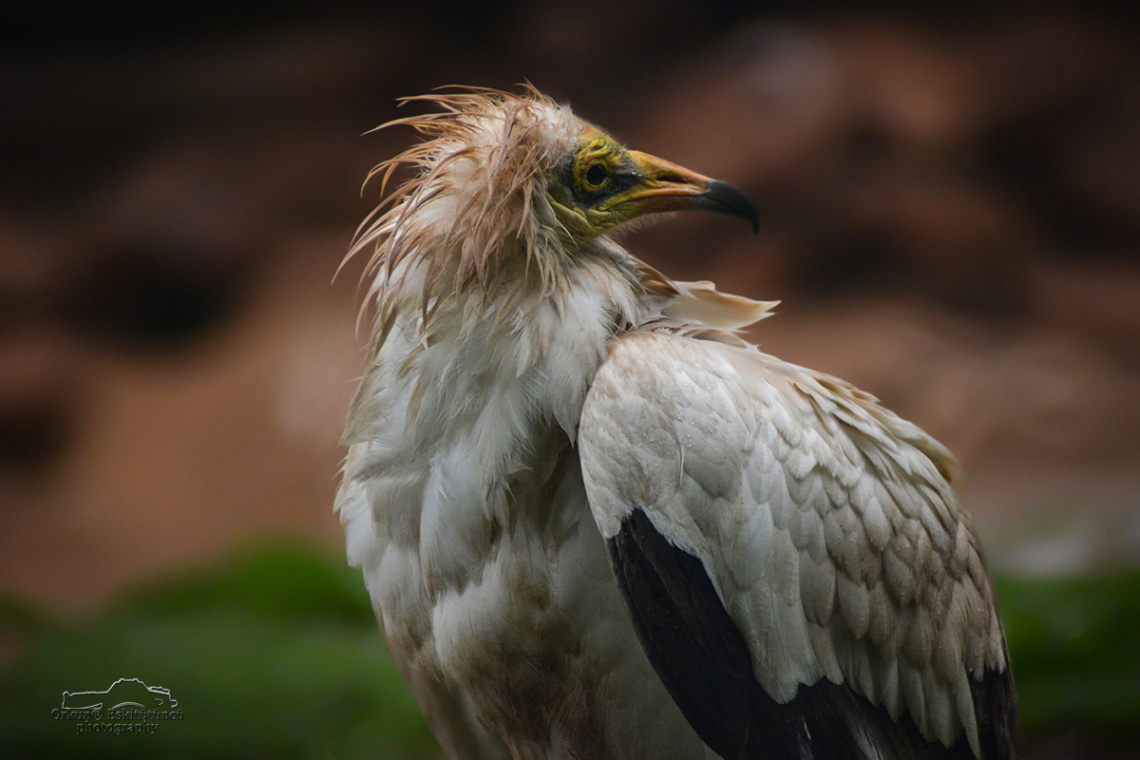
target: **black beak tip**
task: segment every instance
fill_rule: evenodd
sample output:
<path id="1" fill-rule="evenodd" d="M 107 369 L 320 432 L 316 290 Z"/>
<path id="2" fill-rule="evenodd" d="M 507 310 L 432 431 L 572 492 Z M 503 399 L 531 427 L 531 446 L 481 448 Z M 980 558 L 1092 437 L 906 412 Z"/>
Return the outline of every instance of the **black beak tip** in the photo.
<path id="1" fill-rule="evenodd" d="M 753 203 L 744 192 L 734 185 L 718 180 L 712 180 L 705 191 L 699 196 L 700 206 L 706 210 L 742 219 L 751 224 L 754 235 L 758 235 L 759 229 L 759 215 Z"/>

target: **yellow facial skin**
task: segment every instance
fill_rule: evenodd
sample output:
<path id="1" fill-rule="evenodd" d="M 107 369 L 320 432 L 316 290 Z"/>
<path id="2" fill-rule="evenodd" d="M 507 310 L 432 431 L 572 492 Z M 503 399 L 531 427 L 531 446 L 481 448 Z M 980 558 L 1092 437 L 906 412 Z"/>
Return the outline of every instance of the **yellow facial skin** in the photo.
<path id="1" fill-rule="evenodd" d="M 605 189 L 613 180 L 615 174 L 630 167 L 629 154 L 624 148 L 604 135 L 599 135 L 585 144 L 578 152 L 573 163 L 573 177 L 576 189 L 584 193 L 596 193 Z"/>
<path id="2" fill-rule="evenodd" d="M 696 208 L 729 214 L 751 220 L 756 227 L 756 212 L 741 190 L 645 153 L 627 150 L 602 132 L 591 131 L 583 134 L 576 148 L 553 171 L 549 179 L 549 199 L 554 210 L 571 241 L 580 247 L 599 235 L 624 223 L 649 213 Z"/>
<path id="3" fill-rule="evenodd" d="M 549 198 L 559 220 L 573 242 L 582 244 L 633 217 L 614 214 L 610 204 L 617 184 L 632 186 L 639 183 L 638 169 L 625 149 L 605 134 L 598 132 L 589 132 L 582 135 L 576 148 L 553 169 L 549 178 Z"/>

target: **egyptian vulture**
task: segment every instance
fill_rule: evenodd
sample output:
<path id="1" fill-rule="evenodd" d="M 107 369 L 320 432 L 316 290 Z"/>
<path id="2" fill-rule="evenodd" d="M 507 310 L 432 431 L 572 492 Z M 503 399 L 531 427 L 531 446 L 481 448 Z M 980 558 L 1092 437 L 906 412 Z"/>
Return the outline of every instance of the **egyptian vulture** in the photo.
<path id="1" fill-rule="evenodd" d="M 720 293 L 708 282 L 674 282 L 619 246 L 614 234 L 630 221 L 665 210 L 702 209 L 758 222 L 755 208 L 736 187 L 631 149 L 534 90 L 516 94 L 471 88 L 421 97 L 435 110 L 391 123 L 414 126 L 426 139 L 374 169 L 386 181 L 401 166 L 415 171 L 361 227 L 351 253 L 370 250 L 367 303 L 373 318 L 368 360 L 343 433 L 348 450 L 337 500 L 350 562 L 361 568 L 387 645 L 445 751 L 452 758 L 691 760 L 929 758 L 1001 760 L 1015 756 L 1017 713 L 1003 631 L 976 538 L 951 486 L 957 463 L 941 444 L 841 380 L 767 356 L 736 333 L 767 315 L 773 304 Z"/>

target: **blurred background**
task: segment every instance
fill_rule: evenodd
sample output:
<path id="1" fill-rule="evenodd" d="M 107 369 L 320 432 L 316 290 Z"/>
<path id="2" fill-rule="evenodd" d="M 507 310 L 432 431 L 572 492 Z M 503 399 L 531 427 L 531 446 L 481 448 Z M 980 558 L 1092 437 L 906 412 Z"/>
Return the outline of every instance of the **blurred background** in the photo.
<path id="1" fill-rule="evenodd" d="M 395 99 L 452 83 L 514 88 L 525 79 L 633 146 L 743 187 L 763 212 L 760 236 L 720 218 L 674 217 L 628 238 L 634 252 L 676 279 L 714 279 L 723 290 L 784 303 L 750 335 L 769 353 L 850 379 L 949 445 L 968 473 L 962 491 L 996 576 L 1020 693 L 1027 758 L 1140 758 L 1140 125 L 1140 16 L 1105 3 L 657 2 L 324 3 L 185 0 L 161 4 L 8 1 L 0 12 L 0 757 L 437 757 L 439 752 L 384 653 L 358 573 L 344 567 L 341 531 L 331 507 L 342 453 L 336 443 L 361 364 L 364 336 L 355 336 L 358 264 L 333 277 L 358 222 L 378 202 L 378 186 L 360 187 L 369 168 L 415 140 L 409 129 L 362 133 L 400 114 Z M 64 690 L 102 690 L 122 676 L 169 688 L 186 714 L 149 736 L 78 735 L 76 722 L 51 718 Z"/>

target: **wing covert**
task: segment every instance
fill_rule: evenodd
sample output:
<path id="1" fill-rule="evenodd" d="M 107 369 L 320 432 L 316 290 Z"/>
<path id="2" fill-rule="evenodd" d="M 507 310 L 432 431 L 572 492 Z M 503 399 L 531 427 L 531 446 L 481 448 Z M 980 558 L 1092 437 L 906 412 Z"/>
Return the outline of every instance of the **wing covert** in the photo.
<path id="1" fill-rule="evenodd" d="M 847 737 L 833 746 L 878 746 L 886 757 L 906 757 L 928 742 L 951 750 L 945 757 L 1010 757 L 1015 721 L 1004 637 L 975 538 L 949 484 L 957 467 L 948 451 L 916 427 L 880 407 L 873 398 L 836 379 L 796 367 L 753 350 L 663 333 L 635 332 L 614 341 L 586 399 L 578 437 L 585 483 L 596 522 L 609 544 L 616 575 L 651 661 L 695 728 L 714 749 L 748 746 L 748 723 L 713 746 L 683 702 L 713 703 L 705 683 L 686 695 L 685 648 L 739 636 L 750 658 L 755 695 L 739 684 L 728 687 L 733 699 L 784 706 L 790 711 L 754 708 L 751 720 L 784 722 L 788 757 L 839 757 L 827 742 L 827 724 L 811 725 L 808 705 L 846 717 Z M 707 579 L 707 593 L 697 593 L 694 570 L 664 547 L 692 559 Z M 736 630 L 714 635 L 703 629 L 719 614 Z M 704 656 L 710 668 L 740 658 L 722 653 Z"/>

